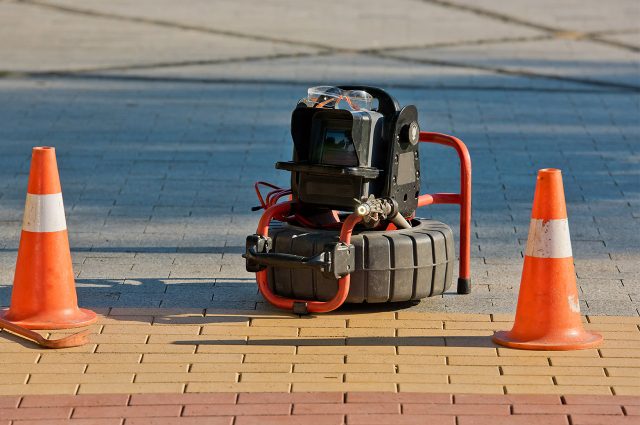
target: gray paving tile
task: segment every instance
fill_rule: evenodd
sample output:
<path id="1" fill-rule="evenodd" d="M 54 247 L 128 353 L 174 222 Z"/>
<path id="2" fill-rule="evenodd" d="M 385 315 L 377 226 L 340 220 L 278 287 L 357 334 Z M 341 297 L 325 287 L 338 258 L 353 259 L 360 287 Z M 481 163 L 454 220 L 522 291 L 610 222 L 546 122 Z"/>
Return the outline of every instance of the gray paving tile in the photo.
<path id="1" fill-rule="evenodd" d="M 254 231 L 259 215 L 249 210 L 257 204 L 252 183 L 260 178 L 287 187 L 289 176 L 272 168 L 275 161 L 290 158 L 289 117 L 294 104 L 311 84 L 339 82 L 368 82 L 388 88 L 403 104 L 417 104 L 423 129 L 455 134 L 467 143 L 474 163 L 474 206 L 472 247 L 474 292 L 466 297 L 452 293 L 396 308 L 424 311 L 514 312 L 538 167 L 562 167 L 583 314 L 637 314 L 640 287 L 640 151 L 640 101 L 632 86 L 638 86 L 638 39 L 631 34 L 608 33 L 595 38 L 588 33 L 637 27 L 638 3 L 625 0 L 616 8 L 594 0 L 558 4 L 549 0 L 508 3 L 489 0 L 480 6 L 470 0 L 452 0 L 447 6 L 403 0 L 391 11 L 382 0 L 368 4 L 370 14 L 359 14 L 359 4 L 340 5 L 354 21 L 334 32 L 332 22 L 310 20 L 300 14 L 321 14 L 326 6 L 312 3 L 300 9 L 289 2 L 269 4 L 246 0 L 213 6 L 204 1 L 189 9 L 167 2 L 106 3 L 92 0 L 82 4 L 97 16 L 67 13 L 54 6 L 80 7 L 72 0 L 48 0 L 53 9 L 25 3 L 0 2 L 0 53 L 5 60 L 0 68 L 0 270 L 0 304 L 8 304 L 19 238 L 32 145 L 56 145 L 80 303 L 89 306 L 271 309 L 257 293 L 253 277 L 243 269 L 244 236 Z M 457 191 L 457 161 L 453 153 L 440 146 L 423 147 L 425 191 Z M 451 224 L 457 236 L 457 210 L 449 205 L 419 209 L 419 216 L 433 217 Z M 33 71 L 103 68 L 100 72 L 55 76 Z M 241 10 L 244 20 L 229 19 Z M 456 5 L 485 10 L 466 11 Z M 21 76 L 3 71 L 26 71 Z M 380 25 L 389 30 L 381 38 Z M 430 25 L 422 25 L 428 13 Z"/>

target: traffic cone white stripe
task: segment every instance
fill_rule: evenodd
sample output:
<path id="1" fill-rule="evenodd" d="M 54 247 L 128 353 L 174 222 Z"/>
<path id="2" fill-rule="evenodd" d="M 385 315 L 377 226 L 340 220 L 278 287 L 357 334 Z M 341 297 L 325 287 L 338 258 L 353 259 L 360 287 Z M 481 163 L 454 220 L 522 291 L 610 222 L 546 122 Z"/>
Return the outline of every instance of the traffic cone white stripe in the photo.
<path id="1" fill-rule="evenodd" d="M 568 222 L 568 219 L 555 219 L 551 220 L 535 219 L 531 219 L 525 255 L 538 258 L 565 258 L 572 257 L 572 252 Z"/>
<path id="2" fill-rule="evenodd" d="M 22 230 L 32 232 L 55 232 L 67 229 L 64 210 L 62 193 L 39 195 L 28 193 L 26 199 Z"/>
<path id="3" fill-rule="evenodd" d="M 582 322 L 574 262 L 572 255 L 561 171 L 557 169 L 541 169 L 538 173 L 532 211 L 531 220 L 514 324 L 510 331 L 499 331 L 493 336 L 493 341 L 501 345 L 512 348 L 536 350 L 569 350 L 593 348 L 602 343 L 602 336 L 585 330 Z"/>

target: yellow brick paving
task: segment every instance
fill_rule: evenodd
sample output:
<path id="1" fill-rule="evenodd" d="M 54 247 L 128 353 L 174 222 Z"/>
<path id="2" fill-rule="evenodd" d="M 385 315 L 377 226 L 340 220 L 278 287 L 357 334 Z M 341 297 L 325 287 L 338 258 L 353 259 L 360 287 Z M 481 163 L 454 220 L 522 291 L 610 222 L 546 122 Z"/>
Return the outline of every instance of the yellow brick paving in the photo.
<path id="1" fill-rule="evenodd" d="M 507 315 L 394 312 L 353 314 L 341 313 L 306 317 L 274 312 L 205 310 L 134 309 L 114 308 L 100 311 L 100 320 L 90 329 L 95 333 L 87 346 L 56 351 L 40 349 L 5 332 L 0 332 L 0 395 L 41 394 L 228 392 L 370 391 L 505 394 L 531 393 L 552 394 L 599 394 L 640 395 L 640 317 L 589 316 L 584 319 L 586 328 L 603 333 L 606 342 L 598 349 L 564 352 L 520 351 L 496 346 L 489 340 L 495 330 L 510 328 L 513 318 Z M 56 338 L 72 331 L 46 334 Z"/>

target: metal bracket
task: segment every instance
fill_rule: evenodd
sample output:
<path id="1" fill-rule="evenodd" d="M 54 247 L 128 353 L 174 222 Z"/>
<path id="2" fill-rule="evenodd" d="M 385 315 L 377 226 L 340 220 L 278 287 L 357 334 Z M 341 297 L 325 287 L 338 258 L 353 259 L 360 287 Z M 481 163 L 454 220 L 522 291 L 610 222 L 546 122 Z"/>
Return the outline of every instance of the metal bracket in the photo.
<path id="1" fill-rule="evenodd" d="M 349 274 L 355 270 L 355 249 L 354 245 L 348 245 L 338 241 L 337 243 L 327 244 L 324 249 L 325 261 L 325 266 L 322 271 L 326 277 L 338 279 Z"/>
<path id="2" fill-rule="evenodd" d="M 257 234 L 247 236 L 246 241 L 246 253 L 242 255 L 246 260 L 246 270 L 249 272 L 257 272 L 265 269 L 267 266 L 260 263 L 247 254 L 251 251 L 258 253 L 266 253 L 271 250 L 272 242 L 271 238 L 262 236 Z"/>
<path id="3" fill-rule="evenodd" d="M 250 272 L 255 272 L 263 270 L 268 266 L 290 268 L 313 268 L 319 270 L 325 277 L 338 279 L 351 273 L 355 268 L 355 255 L 354 246 L 338 242 L 325 245 L 323 252 L 311 257 L 307 257 L 291 254 L 269 252 L 272 245 L 271 239 L 255 234 L 247 237 L 246 244 L 246 251 L 243 256 L 246 260 L 246 269 Z"/>
<path id="4" fill-rule="evenodd" d="M 306 302 L 296 301 L 293 303 L 293 307 L 292 309 L 295 314 L 305 315 L 309 314 L 308 307 L 308 303 Z"/>

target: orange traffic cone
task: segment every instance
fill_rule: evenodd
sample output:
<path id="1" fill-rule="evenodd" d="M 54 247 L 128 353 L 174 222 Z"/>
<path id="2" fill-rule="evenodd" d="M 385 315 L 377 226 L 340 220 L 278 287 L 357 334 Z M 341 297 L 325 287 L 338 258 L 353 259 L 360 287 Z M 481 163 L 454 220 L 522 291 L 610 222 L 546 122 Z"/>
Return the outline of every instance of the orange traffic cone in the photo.
<path id="1" fill-rule="evenodd" d="M 0 316 L 18 325 L 31 329 L 62 329 L 85 326 L 95 322 L 97 318 L 93 311 L 78 308 L 76 291 L 60 184 L 54 148 L 50 147 L 33 147 L 26 202 L 10 308 L 0 312 Z"/>
<path id="2" fill-rule="evenodd" d="M 573 261 L 561 171 L 557 169 L 541 169 L 538 173 L 532 213 L 522 275 L 514 326 L 511 331 L 496 332 L 492 341 L 507 347 L 536 350 L 565 350 L 584 349 L 597 346 L 602 340 L 602 335 L 585 331 L 581 320 L 576 280 Z"/>

